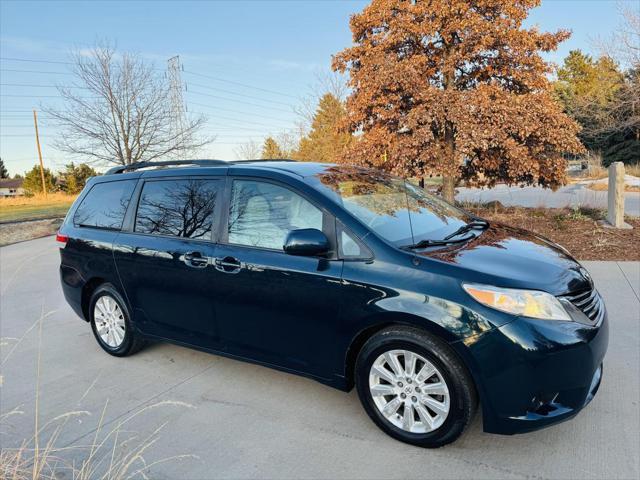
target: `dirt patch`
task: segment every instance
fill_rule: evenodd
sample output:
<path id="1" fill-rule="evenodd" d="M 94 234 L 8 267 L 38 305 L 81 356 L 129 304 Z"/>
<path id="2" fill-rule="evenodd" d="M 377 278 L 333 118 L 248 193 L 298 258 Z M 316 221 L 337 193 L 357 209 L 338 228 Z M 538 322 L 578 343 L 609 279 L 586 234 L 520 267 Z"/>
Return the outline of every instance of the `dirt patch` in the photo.
<path id="1" fill-rule="evenodd" d="M 18 222 L 0 224 L 0 246 L 8 245 L 14 243 L 38 238 L 55 234 L 59 228 L 63 220 L 62 218 Z"/>
<path id="2" fill-rule="evenodd" d="M 607 228 L 599 223 L 606 216 L 603 211 L 591 209 L 552 209 L 508 207 L 504 207 L 497 203 L 478 206 L 464 205 L 465 209 L 484 218 L 535 232 L 565 247 L 579 260 L 640 261 L 640 219 L 635 217 L 628 217 L 624 220 L 634 228 L 630 230 Z"/>

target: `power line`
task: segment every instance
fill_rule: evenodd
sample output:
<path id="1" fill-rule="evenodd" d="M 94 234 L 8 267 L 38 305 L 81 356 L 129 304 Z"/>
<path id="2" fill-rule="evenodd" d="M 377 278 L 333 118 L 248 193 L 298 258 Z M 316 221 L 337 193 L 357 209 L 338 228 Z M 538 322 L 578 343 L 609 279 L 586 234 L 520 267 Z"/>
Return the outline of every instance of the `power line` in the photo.
<path id="1" fill-rule="evenodd" d="M 34 135 L 30 134 L 0 134 L 0 137 L 31 137 Z"/>
<path id="2" fill-rule="evenodd" d="M 290 98 L 298 99 L 295 96 L 287 93 L 256 86 L 219 77 L 192 71 L 184 70 L 184 73 L 221 82 L 265 92 Z M 45 60 L 21 58 L 17 57 L 8 57 L 0 56 L 0 60 L 13 61 L 31 63 L 59 64 L 62 65 L 74 65 L 74 63 L 72 62 Z M 67 74 L 73 74 L 70 72 L 52 72 L 34 71 L 30 73 L 44 73 Z M 156 71 L 162 71 L 164 70 L 155 68 Z M 10 71 L 10 69 L 2 69 L 5 70 Z M 28 70 L 23 72 L 28 73 Z"/>
<path id="3" fill-rule="evenodd" d="M 234 130 L 239 130 L 256 132 L 257 131 L 262 131 L 262 129 L 248 127 L 234 126 L 224 123 L 226 124 L 217 123 L 207 120 L 207 125 L 212 125 L 218 127 L 228 127 L 233 129 Z M 235 119 L 231 121 L 233 121 L 243 123 L 245 122 L 242 120 L 237 120 Z M 204 113 L 200 112 L 192 112 L 195 113 L 200 113 L 204 115 Z M 266 128 L 270 128 L 270 125 L 269 127 L 265 126 Z"/>
<path id="4" fill-rule="evenodd" d="M 253 96 L 222 89 L 217 88 L 191 82 L 186 86 L 191 85 L 196 86 L 196 87 L 225 93 L 251 99 L 260 101 L 268 103 L 272 103 L 291 107 L 291 104 L 279 101 L 265 99 L 261 97 L 257 97 Z"/>
<path id="5" fill-rule="evenodd" d="M 213 76 L 203 74 L 195 72 L 185 70 L 184 73 L 214 80 L 226 83 L 240 86 L 270 93 L 287 97 L 294 98 L 298 98 L 293 95 L 259 87 L 254 86 L 246 84 L 239 82 L 228 80 Z"/>
<path id="6" fill-rule="evenodd" d="M 81 89 L 90 90 L 90 88 L 86 87 L 77 86 L 57 85 L 30 84 L 12 83 L 0 83 L 0 86 L 24 87 L 48 88 L 62 88 L 77 89 Z"/>
<path id="7" fill-rule="evenodd" d="M 188 91 L 188 93 L 197 95 L 206 96 L 206 97 L 220 99 L 253 106 L 255 107 L 273 110 L 289 113 L 292 111 L 279 108 L 265 105 L 261 105 L 253 103 L 235 99 L 231 99 L 227 97 L 223 97 L 221 96 L 204 93 L 202 92 Z"/>
<path id="8" fill-rule="evenodd" d="M 0 97 L 19 98 L 61 98 L 61 96 L 59 95 L 22 95 L 4 94 L 0 94 Z"/>
<path id="9" fill-rule="evenodd" d="M 44 60 L 28 59 L 13 57 L 8 57 L 0 56 L 0 60 L 16 61 L 23 62 L 35 63 L 39 63 L 58 64 L 73 65 L 73 63 L 71 62 Z"/>
<path id="10" fill-rule="evenodd" d="M 251 116 L 258 117 L 270 120 L 289 123 L 290 121 L 288 120 L 272 117 L 265 115 L 246 112 L 240 111 L 233 109 L 228 109 L 216 106 L 198 103 L 196 102 L 190 102 L 191 105 L 195 105 L 216 110 L 226 111 L 234 113 L 250 115 Z"/>
<path id="11" fill-rule="evenodd" d="M 32 70 L 12 69 L 0 68 L 0 71 L 8 72 L 25 73 L 45 74 L 68 75 L 73 75 L 73 73 L 72 72 L 68 72 L 46 71 Z"/>

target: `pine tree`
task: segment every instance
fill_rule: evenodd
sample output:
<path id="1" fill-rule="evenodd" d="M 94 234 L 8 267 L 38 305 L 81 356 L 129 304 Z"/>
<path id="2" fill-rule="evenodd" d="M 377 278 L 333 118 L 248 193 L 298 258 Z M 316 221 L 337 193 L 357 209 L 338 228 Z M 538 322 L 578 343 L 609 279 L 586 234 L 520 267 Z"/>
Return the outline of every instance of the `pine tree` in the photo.
<path id="1" fill-rule="evenodd" d="M 576 50 L 569 53 L 558 72 L 558 80 L 555 84 L 555 91 L 566 112 L 582 126 L 579 136 L 584 145 L 590 150 L 600 152 L 605 166 L 614 161 L 629 163 L 637 162 L 640 157 L 640 144 L 638 114 L 633 110 L 640 92 L 637 72 L 632 69 L 625 75 L 614 60 L 605 55 L 597 59 Z"/>
<path id="2" fill-rule="evenodd" d="M 362 133 L 351 145 L 343 160 L 380 167 L 403 176 L 443 175 L 443 196 L 453 202 L 455 185 L 462 178 L 478 184 L 493 184 L 498 181 L 556 186 L 565 180 L 565 153 L 580 153 L 583 148 L 576 136 L 579 126 L 562 112 L 560 105 L 552 98 L 552 87 L 546 75 L 551 71 L 539 53 L 555 50 L 560 42 L 569 37 L 569 32 L 542 33 L 535 28 L 522 28 L 529 10 L 539 4 L 541 0 L 373 0 L 362 13 L 352 16 L 350 23 L 354 45 L 334 57 L 334 69 L 349 73 L 352 92 L 347 101 L 349 131 Z"/>
<path id="3" fill-rule="evenodd" d="M 32 194 L 37 194 L 42 193 L 42 185 L 40 169 L 40 165 L 35 165 L 32 169 L 25 173 L 23 185 L 22 186 L 27 193 Z M 55 178 L 50 169 L 46 168 L 44 169 L 45 185 L 48 193 L 55 190 Z"/>
<path id="4" fill-rule="evenodd" d="M 0 157 L 0 179 L 7 179 L 9 178 L 9 174 L 7 169 L 6 168 L 4 163 Z"/>
<path id="5" fill-rule="evenodd" d="M 82 163 L 76 166 L 73 162 L 66 165 L 65 170 L 61 175 L 64 185 L 63 189 L 66 193 L 73 194 L 79 193 L 84 187 L 89 178 L 97 175 L 97 172 L 92 168 L 86 164 Z"/>
<path id="6" fill-rule="evenodd" d="M 281 159 L 285 157 L 280 147 L 276 141 L 273 137 L 267 137 L 263 145 L 262 150 L 261 159 Z"/>
<path id="7" fill-rule="evenodd" d="M 309 134 L 301 139 L 298 151 L 296 153 L 296 158 L 305 161 L 336 162 L 352 138 L 348 132 L 340 131 L 341 124 L 345 121 L 346 111 L 343 103 L 331 93 L 326 93 L 320 99 L 317 110 L 313 119 Z"/>

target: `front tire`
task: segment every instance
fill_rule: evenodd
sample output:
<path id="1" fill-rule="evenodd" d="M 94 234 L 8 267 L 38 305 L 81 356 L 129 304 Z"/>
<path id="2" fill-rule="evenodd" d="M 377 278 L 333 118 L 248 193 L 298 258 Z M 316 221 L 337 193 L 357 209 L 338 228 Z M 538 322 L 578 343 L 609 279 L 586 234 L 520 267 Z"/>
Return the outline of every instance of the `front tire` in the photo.
<path id="1" fill-rule="evenodd" d="M 101 348 L 111 355 L 119 357 L 127 356 L 137 352 L 144 346 L 144 341 L 133 327 L 128 309 L 125 301 L 113 285 L 106 283 L 101 285 L 93 292 L 89 305 L 90 321 L 93 334 Z"/>
<path id="2" fill-rule="evenodd" d="M 384 432 L 403 442 L 427 448 L 437 448 L 455 441 L 469 425 L 477 408 L 477 394 L 470 374 L 457 356 L 443 341 L 421 330 L 405 327 L 391 327 L 378 333 L 368 340 L 362 348 L 356 361 L 356 385 L 359 397 L 367 414 Z"/>

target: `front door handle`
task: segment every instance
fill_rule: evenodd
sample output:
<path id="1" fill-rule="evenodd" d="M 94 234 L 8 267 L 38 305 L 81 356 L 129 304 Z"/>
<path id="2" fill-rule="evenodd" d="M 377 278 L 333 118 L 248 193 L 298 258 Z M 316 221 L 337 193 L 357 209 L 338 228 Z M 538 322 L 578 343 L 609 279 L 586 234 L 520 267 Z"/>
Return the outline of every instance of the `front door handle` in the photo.
<path id="1" fill-rule="evenodd" d="M 182 257 L 183 262 L 188 266 L 195 268 L 203 268 L 207 266 L 210 260 L 199 252 L 187 252 Z"/>
<path id="2" fill-rule="evenodd" d="M 225 273 L 237 273 L 241 271 L 242 265 L 240 261 L 234 257 L 227 256 L 222 258 L 216 258 L 214 261 L 215 268 L 219 271 Z"/>

